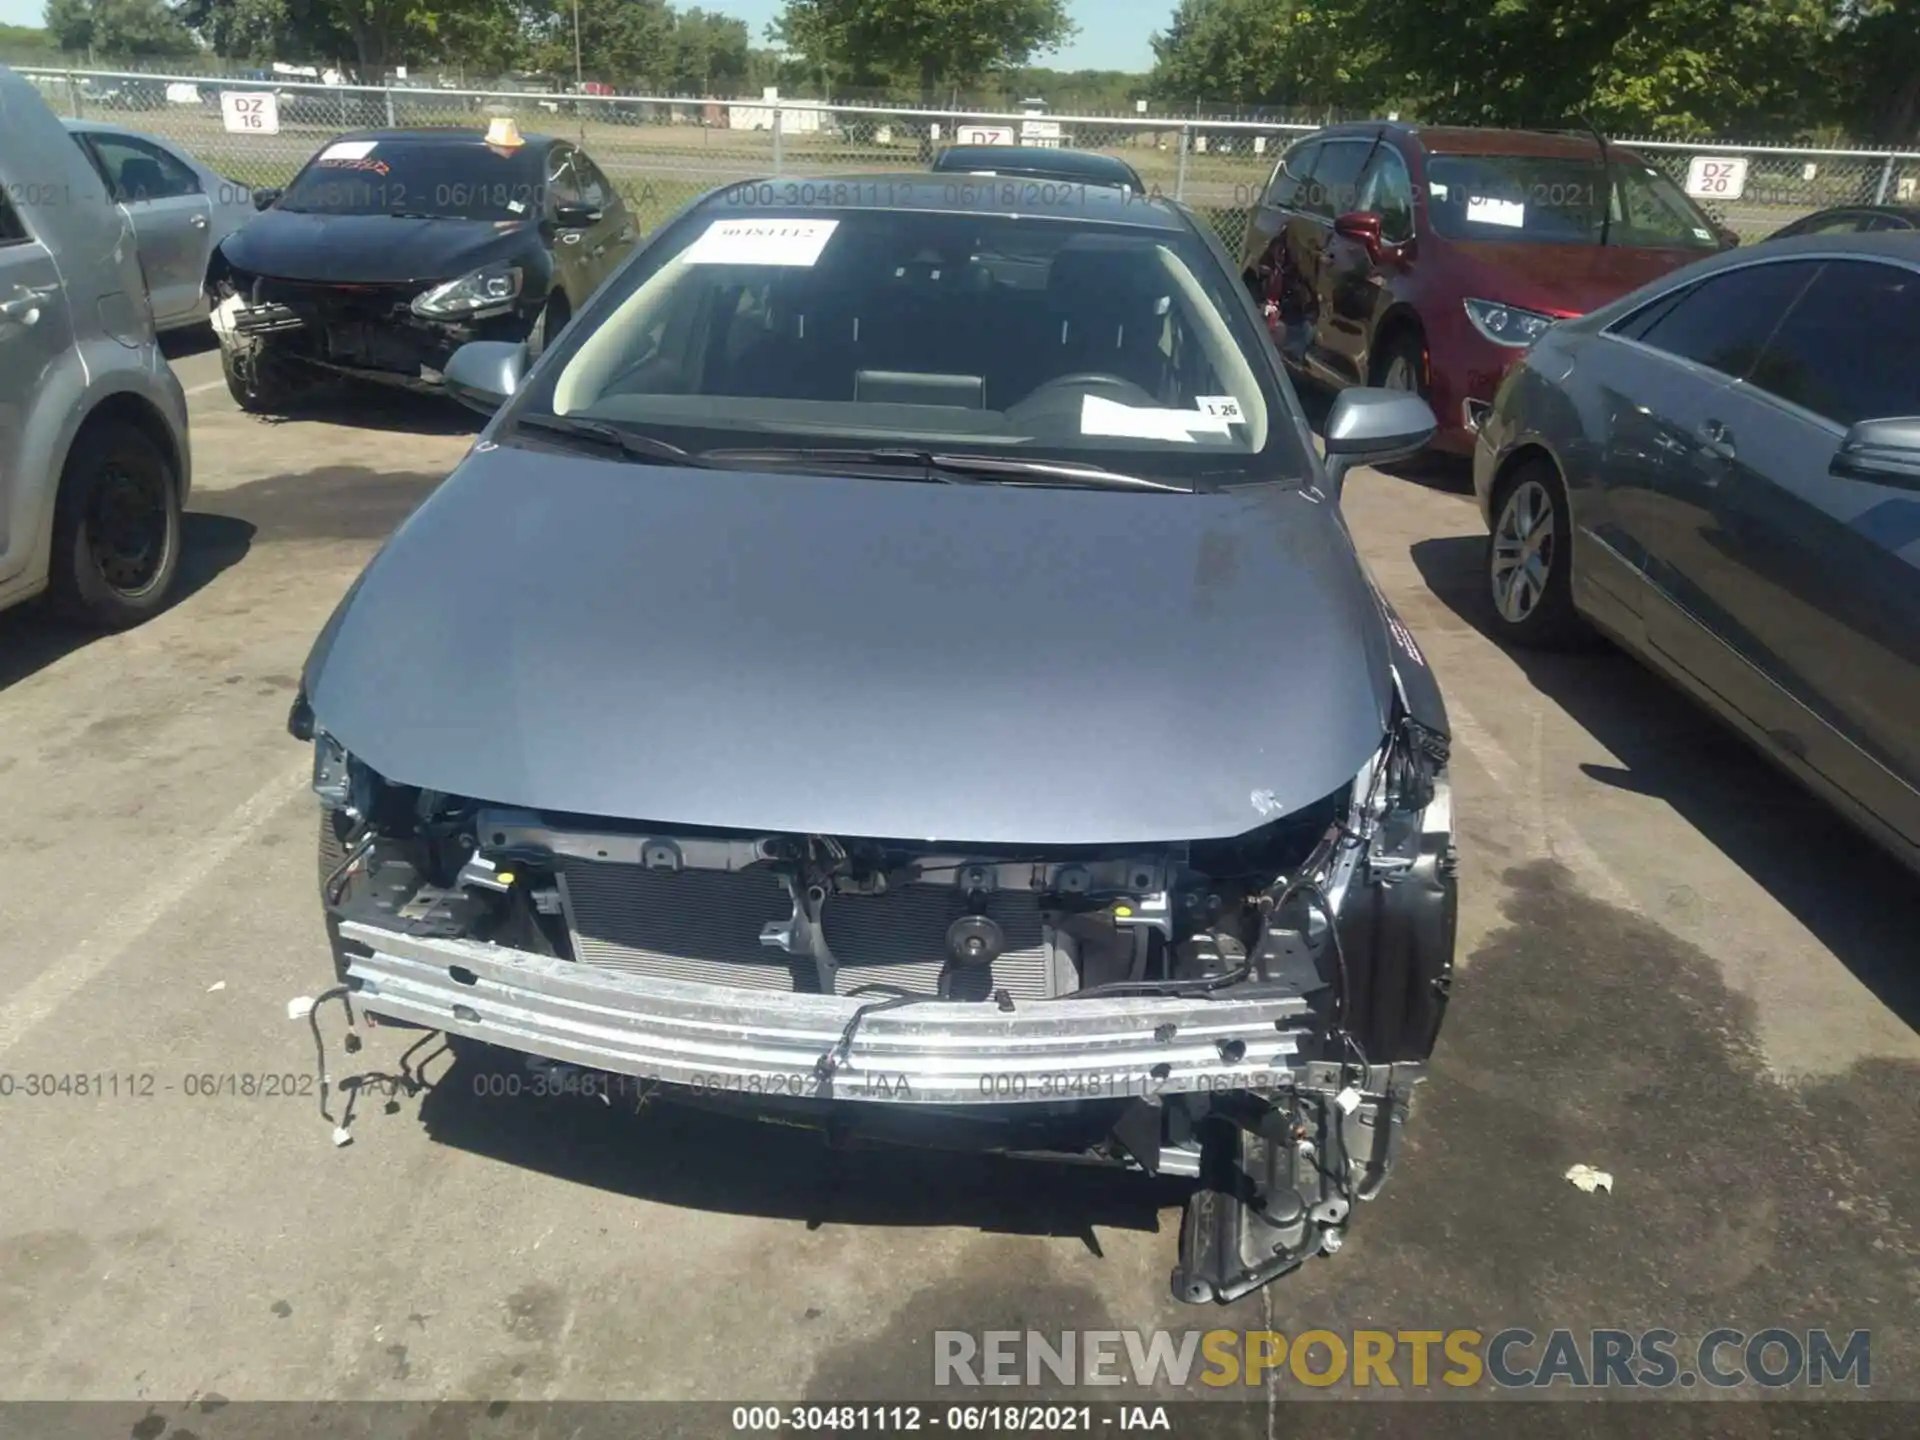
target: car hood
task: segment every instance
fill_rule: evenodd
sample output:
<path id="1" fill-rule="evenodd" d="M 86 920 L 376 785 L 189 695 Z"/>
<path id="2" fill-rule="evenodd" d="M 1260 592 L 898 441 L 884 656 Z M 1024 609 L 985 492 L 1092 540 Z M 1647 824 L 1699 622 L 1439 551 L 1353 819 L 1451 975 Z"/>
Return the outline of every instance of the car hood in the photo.
<path id="1" fill-rule="evenodd" d="M 450 219 L 411 219 L 382 215 L 322 215 L 269 208 L 221 244 L 222 253 L 234 268 L 252 274 L 319 283 L 421 283 L 455 278 L 489 262 L 516 257 L 541 247 L 535 222 Z"/>
<path id="2" fill-rule="evenodd" d="M 1696 251 L 1609 246 L 1520 242 L 1470 242 L 1455 242 L 1454 248 L 1465 263 L 1463 277 L 1468 296 L 1549 312 L 1583 314 L 1676 269 L 1719 252 L 1712 250 Z"/>
<path id="3" fill-rule="evenodd" d="M 318 725 L 389 780 L 502 804 L 656 823 L 898 839 L 1066 845 L 1237 836 L 1350 782 L 1382 739 L 1393 698 L 1383 613 L 1335 511 L 1291 486 L 1189 496 L 649 467 L 502 447 L 473 454 L 397 532 L 348 594 L 315 647 L 304 682 Z"/>

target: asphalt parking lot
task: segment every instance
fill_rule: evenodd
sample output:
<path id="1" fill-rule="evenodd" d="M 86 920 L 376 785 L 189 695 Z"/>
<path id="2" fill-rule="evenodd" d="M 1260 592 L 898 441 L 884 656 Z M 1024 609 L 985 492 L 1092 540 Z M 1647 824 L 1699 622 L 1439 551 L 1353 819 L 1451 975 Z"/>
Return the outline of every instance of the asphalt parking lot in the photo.
<path id="1" fill-rule="evenodd" d="M 1919 1398 L 1920 885 L 1626 658 L 1509 656 L 1484 635 L 1478 574 L 1483 529 L 1458 474 L 1354 477 L 1346 508 L 1369 564 L 1439 668 L 1453 712 L 1462 867 L 1461 972 L 1437 1058 L 1391 1186 L 1358 1216 L 1346 1249 L 1220 1314 L 1169 1300 L 1179 1193 L 1137 1177 L 912 1154 L 831 1155 L 809 1136 L 658 1108 L 630 1118 L 580 1102 L 483 1099 L 439 1056 L 421 1093 L 382 1092 L 413 1036 L 379 1031 L 349 1056 L 337 1007 L 321 1012 L 334 1112 L 351 1099 L 351 1145 L 338 1147 L 313 1095 L 249 1097 L 198 1077 L 314 1075 L 314 1037 L 287 1004 L 330 983 L 316 899 L 308 752 L 285 734 L 285 714 L 310 640 L 366 558 L 459 459 L 475 428 L 451 406 L 357 395 L 281 424 L 240 415 L 206 350 L 175 360 L 191 398 L 196 476 L 182 599 L 132 634 L 81 641 L 25 611 L 0 617 L 0 1070 L 16 1087 L 0 1104 L 0 1398 L 185 1399 L 901 1399 L 932 1395 L 931 1338 L 936 1329 L 1470 1327 L 1872 1330 L 1874 1392 Z M 24 1095 L 27 1075 L 87 1075 L 91 1094 Z M 1577 1162 L 1612 1173 L 1612 1193 L 1584 1194 L 1561 1178 Z M 513 584 L 513 556 L 449 584 Z"/>

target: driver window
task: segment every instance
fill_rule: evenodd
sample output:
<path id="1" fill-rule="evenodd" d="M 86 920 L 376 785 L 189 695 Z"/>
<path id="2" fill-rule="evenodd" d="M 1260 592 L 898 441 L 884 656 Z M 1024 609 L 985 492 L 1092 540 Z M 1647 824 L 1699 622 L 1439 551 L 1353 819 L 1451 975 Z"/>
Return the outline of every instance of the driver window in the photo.
<path id="1" fill-rule="evenodd" d="M 1396 151 L 1382 144 L 1363 184 L 1358 209 L 1379 214 L 1382 218 L 1382 238 L 1389 243 L 1399 244 L 1411 239 L 1414 232 L 1414 214 L 1412 184 L 1403 157 Z"/>
<path id="2" fill-rule="evenodd" d="M 547 210 L 550 214 L 559 207 L 581 205 L 581 196 L 576 179 L 571 150 L 560 146 L 553 151 L 549 161 Z"/>

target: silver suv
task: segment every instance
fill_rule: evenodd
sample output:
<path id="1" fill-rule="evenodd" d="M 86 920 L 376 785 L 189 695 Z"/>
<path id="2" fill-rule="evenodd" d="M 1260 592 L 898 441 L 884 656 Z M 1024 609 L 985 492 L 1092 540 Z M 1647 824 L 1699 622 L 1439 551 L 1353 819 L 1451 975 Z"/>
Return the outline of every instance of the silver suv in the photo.
<path id="1" fill-rule="evenodd" d="M 0 151 L 0 610 L 44 592 L 63 617 L 110 630 L 135 625 L 163 608 L 178 570 L 182 510 L 191 478 L 185 394 L 159 348 L 134 236 L 96 171 L 31 84 L 0 65 L 0 108 L 7 139 Z"/>

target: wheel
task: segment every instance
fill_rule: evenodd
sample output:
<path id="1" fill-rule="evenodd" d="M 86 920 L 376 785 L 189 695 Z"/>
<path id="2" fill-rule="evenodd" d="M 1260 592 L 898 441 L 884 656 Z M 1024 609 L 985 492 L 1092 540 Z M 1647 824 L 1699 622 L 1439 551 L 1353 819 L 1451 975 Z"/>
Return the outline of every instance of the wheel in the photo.
<path id="1" fill-rule="evenodd" d="M 143 427 L 120 419 L 90 422 L 76 438 L 63 471 L 55 512 L 50 583 L 51 601 L 58 614 L 72 622 L 107 630 L 122 630 L 141 623 L 163 608 L 178 572 L 180 521 L 178 482 L 171 460 Z"/>
<path id="2" fill-rule="evenodd" d="M 260 414 L 281 414 L 289 408 L 300 391 L 302 378 L 289 360 L 271 355 L 263 346 L 257 345 L 250 353 L 242 354 L 224 344 L 220 347 L 223 376 L 231 397 L 244 412 Z"/>
<path id="3" fill-rule="evenodd" d="M 1487 574 L 1498 633 L 1517 644 L 1540 649 L 1571 649 L 1587 639 L 1589 633 L 1574 607 L 1571 592 L 1571 515 L 1564 484 L 1556 468 L 1542 458 L 1525 462 L 1502 482 L 1495 496 L 1494 523 L 1487 546 Z"/>
<path id="4" fill-rule="evenodd" d="M 528 360 L 537 359 L 543 352 L 550 340 L 558 336 L 564 328 L 570 317 L 570 310 L 563 293 L 556 292 L 548 301 L 536 319 L 527 341 Z"/>
<path id="5" fill-rule="evenodd" d="M 1390 337 L 1386 343 L 1374 356 L 1372 382 L 1377 387 L 1412 393 L 1427 399 L 1426 362 L 1425 347 L 1418 334 L 1412 330 L 1402 329 Z"/>

